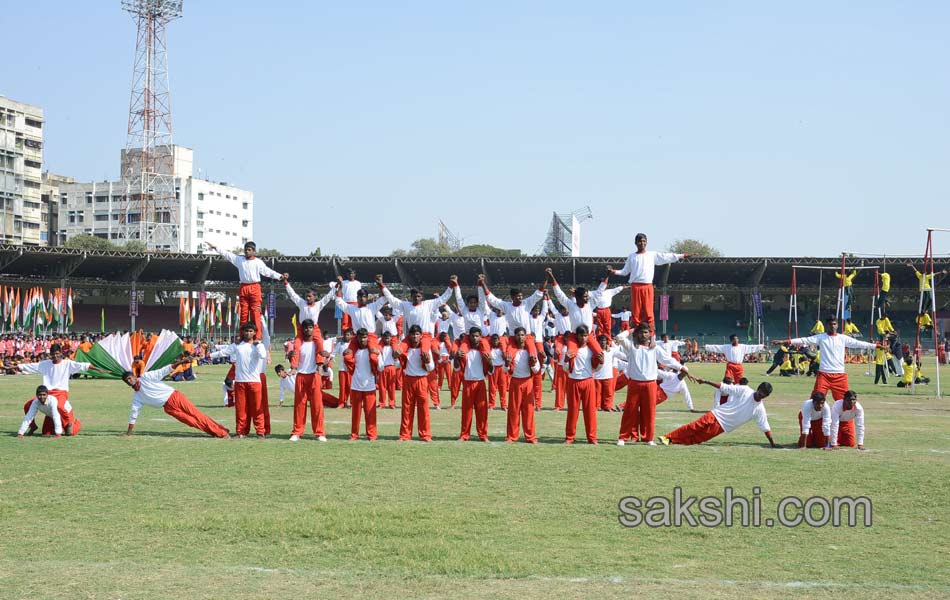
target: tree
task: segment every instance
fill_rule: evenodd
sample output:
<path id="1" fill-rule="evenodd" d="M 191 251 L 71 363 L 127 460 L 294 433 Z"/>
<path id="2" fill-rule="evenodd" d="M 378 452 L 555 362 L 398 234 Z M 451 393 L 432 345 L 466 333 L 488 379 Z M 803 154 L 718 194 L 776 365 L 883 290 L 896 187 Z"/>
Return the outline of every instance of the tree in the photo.
<path id="1" fill-rule="evenodd" d="M 521 250 L 517 249 L 503 249 L 489 245 L 483 244 L 476 244 L 463 247 L 451 254 L 454 256 L 465 257 L 519 257 L 523 255 Z"/>
<path id="2" fill-rule="evenodd" d="M 128 242 L 122 247 L 117 247 L 123 250 L 131 252 L 147 252 L 147 247 L 145 243 L 139 240 L 133 240 Z"/>
<path id="3" fill-rule="evenodd" d="M 311 252 L 308 256 L 312 258 L 317 257 L 322 257 L 322 252 L 321 247 L 317 247 L 314 251 Z"/>
<path id="4" fill-rule="evenodd" d="M 671 252 L 688 254 L 692 256 L 721 257 L 722 253 L 716 248 L 701 241 L 693 239 L 676 240 L 668 246 L 667 250 Z"/>
<path id="5" fill-rule="evenodd" d="M 85 250 L 104 250 L 102 251 L 116 250 L 116 248 L 109 240 L 89 234 L 81 234 L 67 239 L 64 247 Z"/>
<path id="6" fill-rule="evenodd" d="M 391 256 L 398 257 L 448 257 L 452 256 L 463 257 L 517 256 L 522 256 L 522 252 L 516 249 L 512 250 L 507 250 L 484 244 L 468 245 L 454 252 L 449 245 L 434 238 L 420 238 L 413 242 L 409 250 L 398 249 L 392 252 Z"/>
<path id="7" fill-rule="evenodd" d="M 281 258 L 285 256 L 281 251 L 275 249 L 260 247 L 262 248 L 257 248 L 256 256 L 261 257 L 270 257 Z M 244 248 L 241 246 L 231 250 L 232 254 L 240 255 L 244 255 Z"/>

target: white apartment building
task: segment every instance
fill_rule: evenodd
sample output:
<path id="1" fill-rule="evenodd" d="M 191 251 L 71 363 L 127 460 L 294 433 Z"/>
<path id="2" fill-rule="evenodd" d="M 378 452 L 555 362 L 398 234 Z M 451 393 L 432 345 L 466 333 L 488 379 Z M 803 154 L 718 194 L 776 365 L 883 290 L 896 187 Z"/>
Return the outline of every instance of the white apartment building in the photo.
<path id="1" fill-rule="evenodd" d="M 193 150 L 177 145 L 173 147 L 173 172 L 178 211 L 176 217 L 178 228 L 177 243 L 170 239 L 156 250 L 191 253 L 202 253 L 206 241 L 225 249 L 237 248 L 253 238 L 253 193 L 222 182 L 214 182 L 195 178 L 193 171 Z M 119 180 L 83 183 L 59 184 L 58 238 L 65 240 L 77 235 L 90 234 L 120 245 L 138 239 L 137 210 L 129 205 L 126 199 L 129 195 L 128 184 Z M 120 164 L 126 165 L 126 152 L 122 150 Z"/>
<path id="2" fill-rule="evenodd" d="M 41 195 L 43 158 L 43 135 L 44 113 L 42 108 L 19 102 L 0 96 L 0 244 L 47 245 L 49 229 L 49 206 L 43 204 Z"/>

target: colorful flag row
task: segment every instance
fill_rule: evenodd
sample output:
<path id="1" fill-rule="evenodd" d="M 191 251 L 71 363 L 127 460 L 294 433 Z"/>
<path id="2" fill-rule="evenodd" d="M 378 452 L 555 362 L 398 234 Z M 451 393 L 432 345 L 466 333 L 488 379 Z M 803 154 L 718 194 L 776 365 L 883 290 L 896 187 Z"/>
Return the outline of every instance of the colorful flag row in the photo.
<path id="1" fill-rule="evenodd" d="M 238 304 L 236 298 L 232 303 L 232 298 L 228 296 L 226 304 L 222 299 L 210 298 L 203 294 L 192 295 L 190 292 L 187 296 L 180 297 L 179 316 L 179 324 L 182 329 L 190 332 L 209 331 L 214 329 L 231 328 L 238 320 Z"/>
<path id="2" fill-rule="evenodd" d="M 56 288 L 45 292 L 41 287 L 27 288 L 15 288 L 11 286 L 0 285 L 0 322 L 6 330 L 33 330 L 36 334 L 45 330 L 72 326 L 74 321 L 73 304 L 73 292 L 71 288 Z"/>

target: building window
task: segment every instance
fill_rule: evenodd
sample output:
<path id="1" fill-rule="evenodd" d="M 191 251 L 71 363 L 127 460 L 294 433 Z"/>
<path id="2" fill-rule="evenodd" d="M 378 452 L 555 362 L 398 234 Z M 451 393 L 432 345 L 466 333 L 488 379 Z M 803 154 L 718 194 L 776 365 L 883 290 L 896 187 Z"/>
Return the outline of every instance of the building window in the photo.
<path id="1" fill-rule="evenodd" d="M 249 209 L 248 208 L 248 204 L 247 202 L 243 202 L 242 204 L 242 208 L 245 210 Z"/>
<path id="2" fill-rule="evenodd" d="M 112 216 L 112 220 L 114 221 L 118 221 L 119 219 L 119 214 L 117 213 L 113 213 Z"/>
<path id="3" fill-rule="evenodd" d="M 199 201 L 203 201 L 204 199 L 204 193 L 198 193 L 198 199 Z"/>
<path id="4" fill-rule="evenodd" d="M 31 181 L 33 180 L 26 179 L 24 182 L 25 187 L 33 189 L 38 189 L 42 186 L 39 182 Z"/>
<path id="5" fill-rule="evenodd" d="M 40 162 L 28 159 L 25 159 L 24 162 L 25 166 L 38 169 L 42 167 Z"/>
<path id="6" fill-rule="evenodd" d="M 85 197 L 86 201 L 86 204 L 92 204 L 93 202 L 93 197 L 92 192 L 87 192 Z"/>
<path id="7" fill-rule="evenodd" d="M 107 214 L 97 214 L 93 219 L 97 222 L 105 222 L 109 220 L 109 215 Z"/>
<path id="8" fill-rule="evenodd" d="M 106 195 L 98 195 L 96 196 L 95 197 L 95 202 L 98 203 L 104 203 L 108 202 L 110 196 Z"/>
<path id="9" fill-rule="evenodd" d="M 140 214 L 138 213 L 128 213 L 126 216 L 126 223 L 129 224 L 134 223 L 138 223 L 140 220 Z"/>
<path id="10" fill-rule="evenodd" d="M 249 220 L 243 220 L 242 223 L 242 227 L 248 227 Z"/>
<path id="11" fill-rule="evenodd" d="M 94 236 L 98 238 L 104 239 L 108 239 L 108 234 L 106 233 L 94 233 Z"/>
<path id="12" fill-rule="evenodd" d="M 42 149 L 42 142 L 37 141 L 29 139 L 24 139 L 24 145 L 29 148 L 36 149 Z"/>
<path id="13" fill-rule="evenodd" d="M 201 231 L 197 231 L 196 236 L 197 238 L 202 239 L 203 237 L 203 232 Z"/>
<path id="14" fill-rule="evenodd" d="M 34 119 L 28 118 L 25 119 L 25 124 L 28 126 L 36 128 L 42 128 L 42 122 Z"/>

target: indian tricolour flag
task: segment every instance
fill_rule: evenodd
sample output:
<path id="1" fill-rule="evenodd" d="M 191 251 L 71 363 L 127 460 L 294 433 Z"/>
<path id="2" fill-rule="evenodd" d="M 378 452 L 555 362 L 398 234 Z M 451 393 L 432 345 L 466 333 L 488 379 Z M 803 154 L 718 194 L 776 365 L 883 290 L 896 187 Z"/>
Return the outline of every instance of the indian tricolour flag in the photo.
<path id="1" fill-rule="evenodd" d="M 77 349 L 75 361 L 88 362 L 108 372 L 107 373 L 87 372 L 91 376 L 101 378 L 120 379 L 123 372 L 132 370 L 132 364 L 134 359 L 129 334 L 112 334 L 97 342 L 87 353 Z M 173 363 L 183 352 L 180 340 L 175 333 L 167 330 L 162 330 L 159 334 L 149 353 L 143 357 L 146 372 L 158 369 Z"/>

